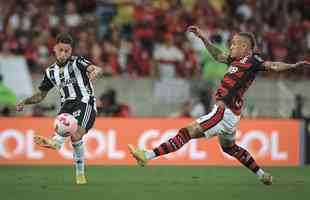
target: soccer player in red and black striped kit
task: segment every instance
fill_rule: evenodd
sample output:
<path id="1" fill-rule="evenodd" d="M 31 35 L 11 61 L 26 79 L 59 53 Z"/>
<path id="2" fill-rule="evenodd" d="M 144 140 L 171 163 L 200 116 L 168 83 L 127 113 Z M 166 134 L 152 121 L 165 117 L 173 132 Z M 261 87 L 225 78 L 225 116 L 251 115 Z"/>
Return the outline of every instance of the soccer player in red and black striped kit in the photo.
<path id="1" fill-rule="evenodd" d="M 202 40 L 206 48 L 217 61 L 225 63 L 229 66 L 227 71 L 215 95 L 216 102 L 212 111 L 208 114 L 199 118 L 187 126 L 179 130 L 176 136 L 171 138 L 154 149 L 150 151 L 135 149 L 132 145 L 128 145 L 130 151 L 140 166 L 145 166 L 149 160 L 178 150 L 192 139 L 201 138 L 210 138 L 217 135 L 221 146 L 224 152 L 232 156 L 258 176 L 262 183 L 268 185 L 272 185 L 272 176 L 264 171 L 255 161 L 249 152 L 235 143 L 236 128 L 240 120 L 241 109 L 243 104 L 243 96 L 255 78 L 258 71 L 275 71 L 277 72 L 289 69 L 297 68 L 305 66 L 310 66 L 310 63 L 305 61 L 298 62 L 295 64 L 290 64 L 279 62 L 264 61 L 258 54 L 254 53 L 255 44 L 256 42 L 254 37 L 251 33 L 241 32 L 233 36 L 230 47 L 229 55 L 224 53 L 211 44 L 198 27 L 194 26 L 190 26 L 187 30 L 193 33 Z"/>

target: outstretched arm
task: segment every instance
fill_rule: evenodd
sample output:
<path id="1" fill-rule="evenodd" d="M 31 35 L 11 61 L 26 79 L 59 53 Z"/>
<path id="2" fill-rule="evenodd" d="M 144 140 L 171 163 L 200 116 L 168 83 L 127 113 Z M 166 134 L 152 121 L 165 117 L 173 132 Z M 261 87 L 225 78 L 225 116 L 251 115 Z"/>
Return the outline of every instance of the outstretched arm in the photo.
<path id="1" fill-rule="evenodd" d="M 16 109 L 17 111 L 21 111 L 23 110 L 25 105 L 36 104 L 42 101 L 46 96 L 48 92 L 49 91 L 39 91 L 32 96 L 23 100 L 16 105 Z"/>
<path id="2" fill-rule="evenodd" d="M 96 79 L 104 74 L 103 70 L 99 67 L 94 65 L 89 65 L 87 68 L 88 75 L 91 81 L 92 80 L 96 80 Z"/>
<path id="3" fill-rule="evenodd" d="M 216 60 L 219 62 L 228 63 L 229 61 L 228 62 L 229 55 L 225 53 L 216 47 L 206 38 L 201 30 L 196 26 L 190 26 L 188 29 L 188 31 L 193 33 L 199 38 L 203 41 L 204 45 L 208 51 L 214 58 Z"/>
<path id="4" fill-rule="evenodd" d="M 290 64 L 282 62 L 275 62 L 267 61 L 263 63 L 263 66 L 268 70 L 270 70 L 278 72 L 290 69 L 298 68 L 303 67 L 310 67 L 310 63 L 306 61 L 301 61 L 294 64 Z"/>

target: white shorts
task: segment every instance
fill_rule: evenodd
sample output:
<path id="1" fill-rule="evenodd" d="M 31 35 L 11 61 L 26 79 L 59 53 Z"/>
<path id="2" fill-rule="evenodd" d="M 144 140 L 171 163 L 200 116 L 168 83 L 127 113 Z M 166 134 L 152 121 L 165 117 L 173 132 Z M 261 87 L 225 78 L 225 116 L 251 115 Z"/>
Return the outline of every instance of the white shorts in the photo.
<path id="1" fill-rule="evenodd" d="M 217 135 L 219 135 L 221 141 L 222 140 L 226 140 L 233 141 L 235 140 L 236 130 L 240 120 L 240 115 L 237 115 L 232 112 L 229 108 L 225 107 L 220 107 L 216 105 L 215 104 L 212 110 L 209 114 L 203 116 L 197 119 L 196 122 L 200 124 L 204 131 L 205 137 L 208 139 Z"/>

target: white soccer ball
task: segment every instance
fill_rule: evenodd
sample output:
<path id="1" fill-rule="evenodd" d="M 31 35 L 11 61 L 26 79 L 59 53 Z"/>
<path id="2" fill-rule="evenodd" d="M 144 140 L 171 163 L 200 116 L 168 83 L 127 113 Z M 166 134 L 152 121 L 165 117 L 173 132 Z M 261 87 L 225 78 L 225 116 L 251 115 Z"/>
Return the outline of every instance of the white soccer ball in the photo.
<path id="1" fill-rule="evenodd" d="M 68 113 L 63 113 L 59 115 L 58 115 L 55 120 L 54 123 L 54 129 L 57 134 L 63 137 L 68 137 L 70 136 L 77 131 L 78 127 L 78 122 L 73 115 L 72 115 Z"/>

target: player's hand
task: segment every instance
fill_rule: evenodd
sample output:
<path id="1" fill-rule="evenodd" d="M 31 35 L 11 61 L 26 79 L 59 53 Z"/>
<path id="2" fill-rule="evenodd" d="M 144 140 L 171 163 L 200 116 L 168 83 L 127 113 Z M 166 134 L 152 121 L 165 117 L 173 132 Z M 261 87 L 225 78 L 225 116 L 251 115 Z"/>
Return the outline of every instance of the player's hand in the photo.
<path id="1" fill-rule="evenodd" d="M 88 73 L 89 78 L 91 81 L 95 81 L 97 78 L 98 74 L 96 70 L 93 71 Z"/>
<path id="2" fill-rule="evenodd" d="M 204 34 L 201 30 L 201 29 L 196 26 L 189 26 L 188 29 L 188 31 L 194 33 L 197 37 L 202 38 L 204 38 Z"/>
<path id="3" fill-rule="evenodd" d="M 16 111 L 21 112 L 19 111 L 23 111 L 23 110 L 25 106 L 25 105 L 24 101 L 19 102 L 16 106 Z"/>
<path id="4" fill-rule="evenodd" d="M 87 74 L 90 80 L 93 81 L 95 80 L 103 74 L 102 69 L 94 65 L 90 65 L 87 69 Z"/>
<path id="5" fill-rule="evenodd" d="M 310 62 L 306 61 L 299 61 L 301 62 L 297 62 L 295 65 L 296 68 L 303 67 L 310 67 Z"/>
<path id="6" fill-rule="evenodd" d="M 89 72 L 88 76 L 90 77 L 88 78 L 92 81 L 97 80 L 95 79 L 99 78 L 103 76 L 103 70 L 100 68 L 96 67 L 93 71 Z"/>

